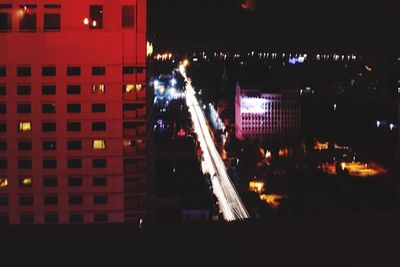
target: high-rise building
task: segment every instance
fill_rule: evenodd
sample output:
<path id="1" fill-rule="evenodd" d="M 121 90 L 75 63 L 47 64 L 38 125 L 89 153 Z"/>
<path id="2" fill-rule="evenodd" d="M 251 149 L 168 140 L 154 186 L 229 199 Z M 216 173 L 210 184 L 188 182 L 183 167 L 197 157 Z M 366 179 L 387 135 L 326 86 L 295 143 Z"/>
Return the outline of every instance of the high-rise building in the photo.
<path id="1" fill-rule="evenodd" d="M 276 136 L 295 135 L 300 133 L 301 126 L 301 114 L 300 101 L 298 96 L 294 96 L 289 92 L 280 92 L 268 90 L 258 86 L 247 86 L 244 88 L 238 83 L 236 88 L 235 105 L 235 132 L 238 139 L 251 139 L 260 138 L 266 136 Z"/>
<path id="2" fill-rule="evenodd" d="M 148 217 L 147 170 L 147 119 L 146 66 L 146 0 L 30 0 L 26 2 L 11 0 L 0 0 L 0 223 L 18 224 L 23 223 L 107 223 L 140 222 Z"/>

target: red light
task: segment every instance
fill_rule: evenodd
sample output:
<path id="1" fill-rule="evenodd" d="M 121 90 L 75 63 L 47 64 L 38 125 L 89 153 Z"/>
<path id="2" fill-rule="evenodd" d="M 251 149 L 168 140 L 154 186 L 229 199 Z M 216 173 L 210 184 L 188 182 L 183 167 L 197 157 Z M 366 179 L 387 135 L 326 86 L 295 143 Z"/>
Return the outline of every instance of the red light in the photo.
<path id="1" fill-rule="evenodd" d="M 176 134 L 180 137 L 182 137 L 186 136 L 186 134 L 185 130 L 181 128 L 178 132 L 178 134 Z"/>

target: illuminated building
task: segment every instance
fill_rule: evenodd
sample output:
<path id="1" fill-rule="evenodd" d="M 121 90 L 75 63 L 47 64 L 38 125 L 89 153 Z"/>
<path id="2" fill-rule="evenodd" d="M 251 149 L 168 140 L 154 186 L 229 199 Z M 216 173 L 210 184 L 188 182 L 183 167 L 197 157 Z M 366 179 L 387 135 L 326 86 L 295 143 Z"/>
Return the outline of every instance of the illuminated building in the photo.
<path id="1" fill-rule="evenodd" d="M 33 0 L 23 5 L 18 1 L 0 0 L 0 223 L 18 224 L 23 223 L 122 223 L 127 222 L 138 223 L 148 217 L 147 173 L 146 46 L 146 0 L 95 1 L 89 0 L 72 1 L 66 0 Z"/>
<path id="2" fill-rule="evenodd" d="M 235 132 L 238 139 L 251 139 L 263 137 L 269 135 L 295 135 L 300 133 L 301 116 L 300 103 L 299 98 L 286 93 L 267 92 L 261 88 L 254 89 L 254 87 L 242 88 L 240 84 L 237 84 L 235 100 Z"/>

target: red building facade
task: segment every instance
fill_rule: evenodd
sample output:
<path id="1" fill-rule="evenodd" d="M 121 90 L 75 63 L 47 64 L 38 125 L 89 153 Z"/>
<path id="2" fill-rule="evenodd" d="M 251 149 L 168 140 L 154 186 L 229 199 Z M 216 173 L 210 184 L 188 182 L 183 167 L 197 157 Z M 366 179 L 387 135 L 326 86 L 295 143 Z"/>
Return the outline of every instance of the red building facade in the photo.
<path id="1" fill-rule="evenodd" d="M 109 223 L 138 222 L 148 216 L 147 141 L 146 44 L 146 0 L 59 0 L 55 1 L 41 0 L 23 2 L 11 0 L 0 0 L 0 224 L 39 223 Z"/>

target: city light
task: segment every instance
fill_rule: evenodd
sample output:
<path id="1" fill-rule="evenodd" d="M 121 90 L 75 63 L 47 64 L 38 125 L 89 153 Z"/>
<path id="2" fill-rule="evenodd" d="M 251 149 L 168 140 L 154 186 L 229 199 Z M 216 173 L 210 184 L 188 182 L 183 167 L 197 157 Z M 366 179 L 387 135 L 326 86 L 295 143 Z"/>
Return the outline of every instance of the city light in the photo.
<path id="1" fill-rule="evenodd" d="M 240 102 L 241 100 L 240 106 L 240 110 L 243 115 L 243 113 L 260 114 L 264 114 L 265 112 L 265 107 L 268 100 L 264 99 L 265 98 L 247 97 L 241 97 Z"/>
<path id="2" fill-rule="evenodd" d="M 172 84 L 170 85 L 174 87 L 175 85 L 176 87 L 177 81 L 176 79 L 171 79 L 170 83 Z"/>

